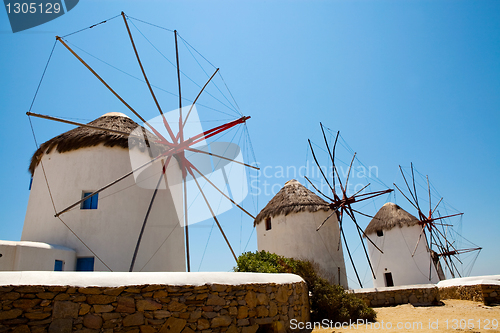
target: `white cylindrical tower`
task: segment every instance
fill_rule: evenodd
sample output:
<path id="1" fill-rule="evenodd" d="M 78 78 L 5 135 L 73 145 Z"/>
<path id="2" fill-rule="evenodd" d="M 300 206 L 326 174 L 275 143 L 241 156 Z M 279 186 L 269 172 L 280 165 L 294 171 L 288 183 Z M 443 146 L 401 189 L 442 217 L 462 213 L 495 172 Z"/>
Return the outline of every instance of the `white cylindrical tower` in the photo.
<path id="1" fill-rule="evenodd" d="M 103 191 L 57 218 L 54 215 L 92 192 L 114 181 L 132 170 L 129 155 L 129 149 L 145 154 L 150 154 L 147 148 L 140 144 L 129 148 L 128 136 L 84 127 L 78 127 L 43 143 L 33 156 L 30 167 L 33 177 L 31 191 L 22 236 L 22 241 L 35 241 L 64 246 L 76 250 L 77 262 L 74 268 L 69 266 L 68 270 L 86 270 L 107 271 L 106 266 L 94 255 L 92 251 L 113 271 L 128 271 L 130 266 L 139 235 L 155 189 L 141 187 L 136 184 L 132 175 Z M 172 196 L 168 189 L 159 190 L 152 205 L 133 271 L 185 271 L 184 232 L 176 212 Z M 139 126 L 125 115 L 117 113 L 108 113 L 93 121 L 89 125 L 130 133 Z M 168 174 L 169 181 L 180 182 L 180 171 L 175 158 L 171 158 Z M 160 169 L 155 177 L 160 178 Z"/>
<path id="2" fill-rule="evenodd" d="M 436 264 L 431 258 L 431 252 L 427 245 L 427 240 L 422 232 L 422 226 L 418 219 L 395 204 L 390 202 L 383 205 L 365 229 L 365 233 L 383 252 L 378 251 L 371 242 L 367 242 L 370 260 L 376 277 L 373 281 L 374 288 L 406 285 L 436 283 L 444 279 L 438 260 L 436 269 Z"/>
<path id="3" fill-rule="evenodd" d="M 294 179 L 287 182 L 279 192 L 273 197 L 262 211 L 257 216 L 254 223 L 257 230 L 258 249 L 288 257 L 310 261 L 318 265 L 320 275 L 327 279 L 332 283 L 341 285 L 347 289 L 347 280 L 342 248 L 339 244 L 340 233 L 336 216 L 334 214 L 320 230 L 316 232 L 317 228 L 332 212 L 328 203 L 320 198 Z"/>

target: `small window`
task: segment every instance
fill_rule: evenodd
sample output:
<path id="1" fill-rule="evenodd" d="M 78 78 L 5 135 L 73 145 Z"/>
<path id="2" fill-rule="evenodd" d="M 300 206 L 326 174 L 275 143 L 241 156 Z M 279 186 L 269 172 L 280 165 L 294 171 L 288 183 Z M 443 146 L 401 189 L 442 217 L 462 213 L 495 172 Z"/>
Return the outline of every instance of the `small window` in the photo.
<path id="1" fill-rule="evenodd" d="M 98 205 L 98 196 L 99 194 L 98 193 L 94 195 L 81 203 L 81 209 L 97 209 Z M 84 198 L 88 196 L 94 192 L 83 192 L 82 194 L 82 198 Z"/>
<path id="2" fill-rule="evenodd" d="M 389 272 L 384 274 L 385 276 L 386 287 L 390 287 L 394 286 L 393 277 L 392 278 L 392 273 Z"/>
<path id="3" fill-rule="evenodd" d="M 269 230 L 271 230 L 272 226 L 271 223 L 271 219 L 272 218 L 268 217 L 265 222 L 266 222 L 266 231 Z"/>
<path id="4" fill-rule="evenodd" d="M 82 258 L 77 258 L 76 271 L 94 271 L 94 257 L 80 257 Z"/>
<path id="5" fill-rule="evenodd" d="M 30 191 L 32 187 L 33 178 L 33 177 L 30 178 L 29 189 Z"/>
<path id="6" fill-rule="evenodd" d="M 378 237 L 382 237 L 384 234 L 383 235 L 383 230 L 377 230 L 377 235 Z"/>
<path id="7" fill-rule="evenodd" d="M 60 260 L 55 260 L 54 271 L 63 271 L 64 261 Z"/>

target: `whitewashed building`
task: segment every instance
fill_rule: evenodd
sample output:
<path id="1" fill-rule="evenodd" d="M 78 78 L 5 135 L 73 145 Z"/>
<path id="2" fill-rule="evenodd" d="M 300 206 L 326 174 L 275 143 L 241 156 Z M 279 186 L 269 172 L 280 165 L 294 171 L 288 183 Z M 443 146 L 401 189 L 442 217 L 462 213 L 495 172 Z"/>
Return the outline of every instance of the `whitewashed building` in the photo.
<path id="1" fill-rule="evenodd" d="M 347 280 L 342 248 L 339 244 L 340 233 L 337 219 L 334 214 L 319 231 L 315 230 L 332 212 L 328 203 L 319 197 L 295 180 L 289 180 L 283 187 L 269 202 L 256 217 L 254 224 L 257 230 L 258 249 L 288 257 L 310 261 L 316 264 L 321 275 L 332 283 L 341 285 L 347 289 Z"/>
<path id="2" fill-rule="evenodd" d="M 365 230 L 365 234 L 384 252 L 382 253 L 367 241 L 370 260 L 374 270 L 376 279 L 373 279 L 374 288 L 383 287 L 436 283 L 445 278 L 436 254 L 431 252 L 427 245 L 427 242 L 423 233 L 421 235 L 422 227 L 418 219 L 395 204 L 388 202 L 382 207 L 373 218 Z"/>
<path id="3" fill-rule="evenodd" d="M 149 150 L 140 143 L 129 147 L 129 136 L 85 127 L 79 127 L 62 134 L 42 144 L 33 156 L 30 168 L 32 179 L 31 190 L 22 234 L 21 242 L 0 242 L 0 270 L 62 270 L 129 271 L 138 239 L 154 190 L 138 186 L 134 180 L 134 176 L 130 176 L 78 205 L 57 218 L 55 214 L 100 188 L 131 172 L 130 149 L 140 154 L 150 154 Z M 184 232 L 175 209 L 172 196 L 169 190 L 159 190 L 152 206 L 135 262 L 134 271 L 185 271 Z M 139 126 L 125 115 L 118 113 L 108 113 L 89 123 L 89 125 L 130 133 Z M 172 158 L 170 164 L 179 170 L 176 160 Z M 169 182 L 180 173 L 168 174 Z"/>

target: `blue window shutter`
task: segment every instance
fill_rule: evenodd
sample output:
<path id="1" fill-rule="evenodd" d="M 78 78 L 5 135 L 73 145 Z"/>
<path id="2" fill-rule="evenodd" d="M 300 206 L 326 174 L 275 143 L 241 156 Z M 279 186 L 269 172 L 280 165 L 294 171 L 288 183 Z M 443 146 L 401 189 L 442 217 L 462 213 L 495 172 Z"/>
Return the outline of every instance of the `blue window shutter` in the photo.
<path id="1" fill-rule="evenodd" d="M 100 194 L 95 194 L 95 195 L 86 200 L 82 202 L 81 207 L 81 209 L 97 209 L 98 207 L 98 195 Z M 94 192 L 84 192 L 83 194 L 83 198 L 87 197 L 88 196 Z"/>
<path id="2" fill-rule="evenodd" d="M 91 198 L 91 202 L 90 209 L 97 209 L 98 207 L 98 196 L 99 194 L 98 193 L 96 194 Z"/>
<path id="3" fill-rule="evenodd" d="M 77 258 L 76 271 L 94 271 L 94 257 L 83 257 L 81 258 Z"/>
<path id="4" fill-rule="evenodd" d="M 55 260 L 54 271 L 63 271 L 63 261 L 61 260 Z"/>

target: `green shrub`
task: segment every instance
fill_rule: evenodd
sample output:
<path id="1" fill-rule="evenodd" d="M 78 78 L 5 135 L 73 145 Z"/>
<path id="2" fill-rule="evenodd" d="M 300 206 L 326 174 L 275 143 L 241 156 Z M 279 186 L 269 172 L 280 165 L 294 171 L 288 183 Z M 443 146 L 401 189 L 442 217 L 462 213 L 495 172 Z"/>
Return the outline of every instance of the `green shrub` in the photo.
<path id="1" fill-rule="evenodd" d="M 318 276 L 312 263 L 306 261 L 288 258 L 264 251 L 254 253 L 250 252 L 243 253 L 238 259 L 234 271 L 238 272 L 282 273 L 292 273 L 301 276 L 305 281 L 308 287 L 310 294 L 309 298 L 310 302 L 311 316 L 313 321 L 327 319 L 336 322 L 355 321 L 359 319 L 374 321 L 376 317 L 375 311 L 369 307 L 360 299 L 353 294 L 345 292 L 344 288 L 339 285 L 332 285 L 326 280 Z"/>

